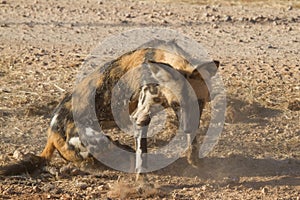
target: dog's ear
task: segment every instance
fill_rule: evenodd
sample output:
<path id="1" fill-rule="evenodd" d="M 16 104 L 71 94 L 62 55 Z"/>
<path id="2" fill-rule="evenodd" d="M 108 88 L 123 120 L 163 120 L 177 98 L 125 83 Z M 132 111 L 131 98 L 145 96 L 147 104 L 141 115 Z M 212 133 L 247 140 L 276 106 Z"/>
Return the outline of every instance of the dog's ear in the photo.
<path id="1" fill-rule="evenodd" d="M 216 60 L 212 60 L 214 61 L 207 62 L 200 65 L 195 68 L 190 76 L 191 79 L 196 79 L 200 76 L 204 79 L 209 79 L 215 75 L 217 71 L 220 64 L 220 62 Z"/>
<path id="2" fill-rule="evenodd" d="M 217 60 L 213 60 L 213 61 L 215 64 L 217 68 L 218 69 L 220 65 L 220 61 Z"/>

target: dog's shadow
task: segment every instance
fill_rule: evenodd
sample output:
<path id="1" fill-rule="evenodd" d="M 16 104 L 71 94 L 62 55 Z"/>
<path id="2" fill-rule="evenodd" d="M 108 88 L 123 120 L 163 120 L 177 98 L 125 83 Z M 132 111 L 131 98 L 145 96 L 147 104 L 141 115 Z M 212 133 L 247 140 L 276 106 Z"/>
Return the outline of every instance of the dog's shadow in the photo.
<path id="1" fill-rule="evenodd" d="M 250 103 L 245 102 L 238 99 L 228 97 L 227 99 L 226 120 L 227 122 L 232 123 L 254 123 L 263 124 L 267 123 L 269 118 L 272 118 L 277 116 L 282 113 L 282 111 L 277 109 L 269 108 L 256 102 Z"/>
<path id="2" fill-rule="evenodd" d="M 197 177 L 203 180 L 212 180 L 217 182 L 221 182 L 226 179 L 238 180 L 242 177 L 250 177 L 249 181 L 231 181 L 237 184 L 252 188 L 259 188 L 265 185 L 272 185 L 277 186 L 281 185 L 300 186 L 300 161 L 295 159 L 276 160 L 271 158 L 261 159 L 246 157 L 239 155 L 232 155 L 232 156 L 223 158 L 213 157 L 202 158 L 197 162 L 196 167 L 189 164 L 185 158 L 181 158 L 176 161 L 167 167 L 156 172 L 154 174 L 163 175 L 167 175 L 192 178 Z M 265 177 L 269 177 L 266 182 Z"/>

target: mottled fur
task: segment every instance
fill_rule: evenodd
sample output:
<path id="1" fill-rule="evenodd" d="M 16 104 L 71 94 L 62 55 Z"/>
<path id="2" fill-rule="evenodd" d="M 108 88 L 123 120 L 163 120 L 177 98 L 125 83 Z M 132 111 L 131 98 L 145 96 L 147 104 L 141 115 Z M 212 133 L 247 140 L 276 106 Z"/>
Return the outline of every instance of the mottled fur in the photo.
<path id="1" fill-rule="evenodd" d="M 94 102 L 97 120 L 102 127 L 104 121 L 109 121 L 114 120 L 111 109 L 111 101 L 112 91 L 115 85 L 121 78 L 125 74 L 131 70 L 136 69 L 133 74 L 123 81 L 129 91 L 124 91 L 133 93 L 132 97 L 128 103 L 130 115 L 136 110 L 138 105 L 142 73 L 141 66 L 145 63 L 149 62 L 163 63 L 170 66 L 182 74 L 191 85 L 194 90 L 201 105 L 200 112 L 204 106 L 205 102 L 209 101 L 209 92 L 204 79 L 198 71 L 202 70 L 211 76 L 215 73 L 216 69 L 212 67 L 207 69 L 205 65 L 199 66 L 193 66 L 180 54 L 181 50 L 171 45 L 163 44 L 160 49 L 159 42 L 151 47 L 143 47 L 125 54 L 118 58 L 97 69 L 82 80 L 76 87 L 72 93 L 67 93 L 55 110 L 48 132 L 48 137 L 46 146 L 39 156 L 31 156 L 31 160 L 35 163 L 28 165 L 29 162 L 24 161 L 0 168 L 0 175 L 9 175 L 30 172 L 48 162 L 56 149 L 65 160 L 76 163 L 80 163 L 92 156 L 87 152 L 83 152 L 82 148 L 84 144 L 76 143 L 78 135 L 78 127 L 74 124 L 73 112 L 80 116 L 85 126 L 93 128 L 93 122 L 88 121 L 94 117 L 86 111 Z M 174 98 L 174 95 L 167 89 L 161 89 L 164 96 L 166 106 L 179 105 L 175 103 L 179 100 Z M 114 144 L 124 149 L 135 152 L 134 150 L 127 146 L 119 144 L 117 140 Z M 70 142 L 71 138 L 77 138 L 72 140 L 72 145 Z M 165 47 L 171 48 L 171 50 L 167 49 Z"/>

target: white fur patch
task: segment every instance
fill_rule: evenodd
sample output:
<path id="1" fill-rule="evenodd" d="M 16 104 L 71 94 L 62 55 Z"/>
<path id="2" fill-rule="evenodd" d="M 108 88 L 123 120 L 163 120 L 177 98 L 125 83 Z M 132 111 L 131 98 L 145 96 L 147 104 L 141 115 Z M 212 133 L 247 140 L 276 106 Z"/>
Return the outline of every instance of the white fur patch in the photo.
<path id="1" fill-rule="evenodd" d="M 80 137 L 72 137 L 69 141 L 68 143 L 71 145 L 72 145 L 76 148 L 83 152 L 87 151 L 87 150 L 84 146 L 83 147 L 81 142 L 79 138 Z"/>
<path id="2" fill-rule="evenodd" d="M 89 153 L 88 151 L 84 152 L 80 152 L 80 154 L 84 159 L 88 157 Z"/>
<path id="3" fill-rule="evenodd" d="M 81 149 L 82 145 L 81 146 L 81 142 L 79 138 L 80 137 L 73 137 L 69 140 L 69 144 L 70 144 L 79 149 Z"/>
<path id="4" fill-rule="evenodd" d="M 86 135 L 90 137 L 95 135 L 95 133 L 93 132 L 95 132 L 92 128 L 88 127 L 87 129 L 86 127 Z"/>
<path id="5" fill-rule="evenodd" d="M 58 114 L 55 114 L 51 121 L 50 126 L 51 128 L 56 124 L 57 120 Z"/>
<path id="6" fill-rule="evenodd" d="M 136 157 L 136 171 L 137 173 L 141 173 L 142 169 L 142 157 L 141 142 L 141 132 L 138 133 L 137 142 Z"/>
<path id="7" fill-rule="evenodd" d="M 76 148 L 80 150 L 80 154 L 84 159 L 88 157 L 89 153 L 87 149 L 83 146 L 82 145 L 80 140 L 79 137 L 73 137 L 69 140 L 68 144 L 69 142 L 69 145 L 73 145 Z"/>

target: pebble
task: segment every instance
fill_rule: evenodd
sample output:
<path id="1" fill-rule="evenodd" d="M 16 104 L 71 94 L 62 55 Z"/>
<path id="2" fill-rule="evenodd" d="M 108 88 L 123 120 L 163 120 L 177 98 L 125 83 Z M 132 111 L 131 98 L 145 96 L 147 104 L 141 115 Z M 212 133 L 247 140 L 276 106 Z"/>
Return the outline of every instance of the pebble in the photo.
<path id="1" fill-rule="evenodd" d="M 47 171 L 52 175 L 57 175 L 58 171 L 55 167 L 48 166 L 44 167 L 46 168 L 46 172 Z"/>
<path id="2" fill-rule="evenodd" d="M 267 45 L 269 46 L 266 48 L 271 49 L 275 49 L 277 48 L 271 45 Z"/>
<path id="3" fill-rule="evenodd" d="M 210 17 L 212 15 L 208 13 L 204 13 L 203 16 L 206 17 Z"/>
<path id="4" fill-rule="evenodd" d="M 237 19 L 240 21 L 246 21 L 246 18 L 245 17 L 241 17 Z"/>
<path id="5" fill-rule="evenodd" d="M 53 191 L 54 194 L 62 194 L 63 192 L 64 191 L 60 188 L 55 188 Z"/>
<path id="6" fill-rule="evenodd" d="M 74 168 L 69 165 L 65 165 L 61 167 L 59 171 L 61 174 L 70 174 L 71 172 Z"/>
<path id="7" fill-rule="evenodd" d="M 8 27 L 8 24 L 4 23 L 0 25 L 0 27 L 4 27 L 2 28 L 7 27 Z"/>
<path id="8" fill-rule="evenodd" d="M 87 184 L 82 182 L 78 182 L 77 185 L 81 190 L 85 190 L 88 186 Z"/>
<path id="9" fill-rule="evenodd" d="M 12 92 L 11 89 L 7 88 L 3 88 L 2 91 L 3 92 L 7 93 L 11 93 Z"/>
<path id="10" fill-rule="evenodd" d="M 15 150 L 13 154 L 13 158 L 17 159 L 17 160 L 21 159 L 23 155 L 19 150 Z"/>
<path id="11" fill-rule="evenodd" d="M 128 18 L 132 18 L 132 15 L 129 13 L 128 13 L 124 15 L 126 16 L 124 17 Z"/>
<path id="12" fill-rule="evenodd" d="M 48 192 L 54 189 L 55 187 L 55 186 L 49 183 L 45 185 L 40 189 L 43 190 L 44 192 Z"/>
<path id="13" fill-rule="evenodd" d="M 265 187 L 260 191 L 264 194 L 268 193 L 268 189 Z"/>
<path id="14" fill-rule="evenodd" d="M 170 16 L 173 15 L 173 12 L 170 11 L 166 13 L 166 16 Z"/>
<path id="15" fill-rule="evenodd" d="M 256 23 L 258 21 L 254 18 L 250 18 L 249 22 L 254 23 Z"/>
<path id="16" fill-rule="evenodd" d="M 83 176 L 89 174 L 79 169 L 75 168 L 71 170 L 70 174 L 73 176 Z"/>
<path id="17" fill-rule="evenodd" d="M 230 16 L 225 16 L 225 20 L 226 22 L 231 21 L 232 21 L 232 17 Z"/>
<path id="18" fill-rule="evenodd" d="M 42 190 L 37 186 L 33 186 L 33 188 L 32 188 L 34 192 L 40 192 Z"/>
<path id="19" fill-rule="evenodd" d="M 104 190 L 104 185 L 101 185 L 97 187 L 97 190 L 101 191 Z"/>
<path id="20" fill-rule="evenodd" d="M 216 24 L 213 24 L 212 27 L 216 29 L 217 28 L 218 28 L 220 27 Z"/>

